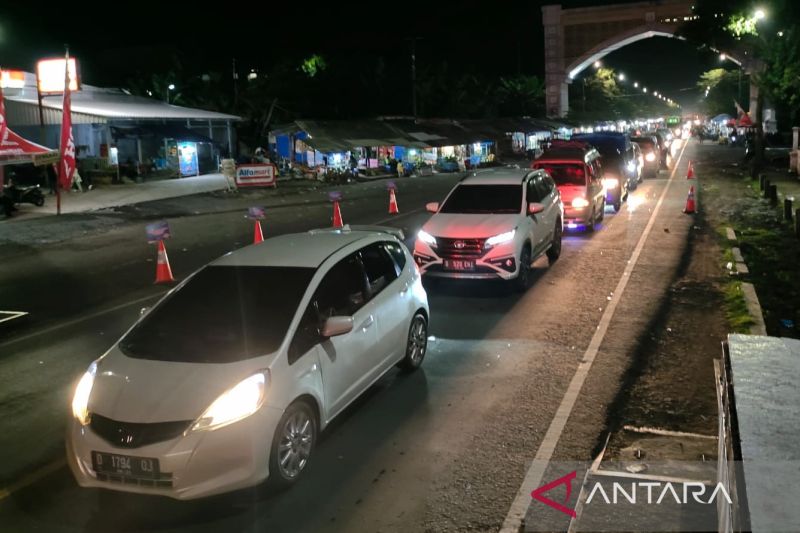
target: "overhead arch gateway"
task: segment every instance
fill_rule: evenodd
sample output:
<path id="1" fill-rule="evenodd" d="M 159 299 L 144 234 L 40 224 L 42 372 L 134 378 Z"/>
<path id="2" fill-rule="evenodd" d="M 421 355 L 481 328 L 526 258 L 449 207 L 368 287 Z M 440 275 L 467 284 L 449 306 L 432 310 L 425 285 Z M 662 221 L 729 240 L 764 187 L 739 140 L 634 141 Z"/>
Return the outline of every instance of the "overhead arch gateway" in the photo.
<path id="1" fill-rule="evenodd" d="M 693 2 L 689 0 L 661 0 L 646 2 L 566 9 L 562 9 L 561 5 L 547 5 L 542 8 L 545 46 L 545 74 L 547 115 L 553 117 L 564 117 L 568 111 L 568 84 L 584 69 L 610 52 L 642 39 L 658 36 L 674 37 L 679 25 L 694 16 L 692 9 Z"/>

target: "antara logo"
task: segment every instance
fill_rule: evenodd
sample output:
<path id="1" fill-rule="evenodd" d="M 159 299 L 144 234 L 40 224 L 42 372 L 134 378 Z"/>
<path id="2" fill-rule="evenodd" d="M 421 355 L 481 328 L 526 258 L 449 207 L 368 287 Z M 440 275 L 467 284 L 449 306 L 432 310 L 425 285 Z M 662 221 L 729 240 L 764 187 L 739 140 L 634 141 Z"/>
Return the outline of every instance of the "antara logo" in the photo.
<path id="1" fill-rule="evenodd" d="M 657 505 L 662 504 L 665 500 L 672 501 L 680 505 L 686 505 L 692 502 L 707 505 L 717 504 L 717 499 L 721 498 L 730 505 L 732 501 L 728 492 L 722 483 L 718 483 L 711 491 L 705 484 L 698 482 L 674 482 L 637 481 L 626 484 L 615 482 L 611 484 L 610 490 L 600 482 L 594 482 L 589 491 L 585 504 L 590 504 L 597 499 L 608 505 L 615 505 L 619 503 Z M 577 514 L 573 508 L 567 507 L 572 493 L 572 481 L 577 477 L 577 470 L 535 489 L 531 494 L 532 498 L 575 519 Z M 566 495 L 563 502 L 555 501 L 543 495 L 561 485 L 566 487 Z"/>

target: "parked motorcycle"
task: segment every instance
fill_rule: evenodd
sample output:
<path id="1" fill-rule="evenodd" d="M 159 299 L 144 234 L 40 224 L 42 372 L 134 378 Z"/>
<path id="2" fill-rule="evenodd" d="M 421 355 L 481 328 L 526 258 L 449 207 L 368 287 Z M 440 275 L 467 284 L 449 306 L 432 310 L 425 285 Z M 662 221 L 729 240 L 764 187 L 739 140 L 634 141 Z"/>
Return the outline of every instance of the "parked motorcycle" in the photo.
<path id="1" fill-rule="evenodd" d="M 26 187 L 18 187 L 12 184 L 4 186 L 4 195 L 9 198 L 15 204 L 26 203 L 30 203 L 40 207 L 44 205 L 45 201 L 45 197 L 38 185 Z"/>

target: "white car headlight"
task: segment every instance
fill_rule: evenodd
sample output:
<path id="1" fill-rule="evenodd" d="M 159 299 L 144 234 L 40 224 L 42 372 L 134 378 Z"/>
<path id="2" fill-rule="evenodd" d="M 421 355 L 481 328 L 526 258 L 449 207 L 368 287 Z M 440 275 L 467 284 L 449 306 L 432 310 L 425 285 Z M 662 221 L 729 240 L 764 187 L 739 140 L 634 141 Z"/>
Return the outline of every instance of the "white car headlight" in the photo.
<path id="1" fill-rule="evenodd" d="M 434 247 L 437 245 L 435 237 L 423 230 L 419 230 L 418 235 L 417 235 L 420 240 Z"/>
<path id="2" fill-rule="evenodd" d="M 654 162 L 656 158 L 655 153 L 651 152 L 649 152 L 645 157 L 646 161 L 650 162 Z"/>
<path id="3" fill-rule="evenodd" d="M 512 229 L 511 231 L 505 232 L 491 237 L 487 239 L 485 245 L 488 246 L 494 246 L 511 241 L 512 241 L 515 235 L 516 229 Z"/>
<path id="4" fill-rule="evenodd" d="M 582 208 L 590 206 L 589 205 L 589 201 L 585 198 L 581 197 L 578 197 L 574 198 L 571 204 L 573 208 Z"/>
<path id="5" fill-rule="evenodd" d="M 263 403 L 269 375 L 268 370 L 251 375 L 218 397 L 206 410 L 193 426 L 191 430 L 217 429 L 243 419 L 255 413 Z"/>
<path id="6" fill-rule="evenodd" d="M 629 172 L 634 172 L 636 168 L 636 166 L 635 162 L 631 161 L 627 163 L 626 167 Z"/>
<path id="7" fill-rule="evenodd" d="M 611 189 L 617 188 L 619 185 L 619 180 L 616 178 L 603 178 L 602 181 L 603 186 L 606 190 Z"/>
<path id="8" fill-rule="evenodd" d="M 90 422 L 90 415 L 88 409 L 88 403 L 95 378 L 97 367 L 97 363 L 93 361 L 78 383 L 72 401 L 72 412 L 76 419 L 84 426 Z"/>

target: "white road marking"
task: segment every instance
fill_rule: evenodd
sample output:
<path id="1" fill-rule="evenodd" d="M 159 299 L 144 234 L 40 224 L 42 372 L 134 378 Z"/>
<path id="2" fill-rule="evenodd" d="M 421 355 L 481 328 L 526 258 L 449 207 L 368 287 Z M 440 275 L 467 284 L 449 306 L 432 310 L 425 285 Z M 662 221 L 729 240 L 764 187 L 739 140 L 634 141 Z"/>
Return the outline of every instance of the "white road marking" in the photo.
<path id="1" fill-rule="evenodd" d="M 43 335 L 48 334 L 61 329 L 75 325 L 80 323 L 133 305 L 140 304 L 146 301 L 162 297 L 164 293 L 159 293 L 127 302 L 110 308 L 100 310 L 96 312 L 43 329 L 20 337 L 14 338 L 6 342 L 0 343 L 0 347 L 5 347 Z"/>
<path id="2" fill-rule="evenodd" d="M 551 459 L 571 413 L 577 401 L 580 392 L 606 334 L 613 316 L 640 256 L 641 252 L 654 224 L 664 199 L 673 181 L 688 142 L 682 148 L 669 179 L 631 256 L 613 294 L 612 298 L 601 317 L 598 327 L 564 395 L 552 421 L 518 491 L 501 528 L 499 533 L 518 533 L 531 501 L 531 492 L 540 486 L 547 465 Z"/>
<path id="3" fill-rule="evenodd" d="M 59 459 L 24 476 L 19 480 L 4 488 L 0 488 L 0 501 L 7 498 L 19 490 L 30 485 L 67 465 L 65 459 Z"/>
<path id="4" fill-rule="evenodd" d="M 406 212 L 397 214 L 374 222 L 373 224 L 377 225 L 395 220 L 402 218 L 424 211 L 424 208 L 420 208 Z"/>
<path id="5" fill-rule="evenodd" d="M 16 311 L 0 311 L 0 315 L 9 315 L 4 318 L 0 318 L 0 323 L 1 323 L 19 318 L 28 315 L 28 312 Z"/>

